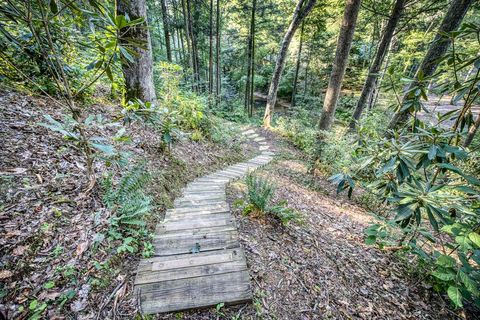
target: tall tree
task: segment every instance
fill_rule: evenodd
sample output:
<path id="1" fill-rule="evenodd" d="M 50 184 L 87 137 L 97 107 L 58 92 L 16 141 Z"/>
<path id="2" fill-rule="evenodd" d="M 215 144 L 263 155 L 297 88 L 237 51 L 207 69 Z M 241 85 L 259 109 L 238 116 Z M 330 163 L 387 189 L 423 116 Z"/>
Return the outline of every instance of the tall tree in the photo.
<path id="1" fill-rule="evenodd" d="M 351 46 L 361 2 L 361 0 L 346 0 L 346 4 L 340 32 L 338 39 L 336 51 L 331 74 L 326 93 L 322 112 L 319 123 L 319 130 L 330 130 L 334 117 L 338 100 L 340 93 Z"/>
<path id="2" fill-rule="evenodd" d="M 245 108 L 251 117 L 253 113 L 253 88 L 254 74 L 253 63 L 254 59 L 255 31 L 255 18 L 256 4 L 256 0 L 252 0 L 251 15 L 249 30 L 248 42 L 247 57 L 247 76 L 245 90 L 245 95 L 244 102 Z"/>
<path id="3" fill-rule="evenodd" d="M 167 58 L 168 62 L 172 62 L 172 57 L 170 39 L 169 21 L 167 8 L 165 0 L 160 0 L 162 12 L 163 26 L 165 42 Z M 129 1 L 127 0 L 122 0 L 125 1 Z"/>
<path id="4" fill-rule="evenodd" d="M 213 92 L 213 4 L 214 6 L 213 0 L 210 0 L 209 13 L 209 55 L 208 76 L 208 83 L 209 103 Z"/>
<path id="5" fill-rule="evenodd" d="M 293 85 L 291 103 L 291 108 L 295 107 L 296 99 L 296 95 L 298 78 L 301 62 L 302 47 L 303 45 L 304 32 L 305 20 L 303 20 L 302 23 L 300 35 L 300 41 L 299 46 L 295 71 Z"/>
<path id="6" fill-rule="evenodd" d="M 277 98 L 277 94 L 285 62 L 288 49 L 291 41 L 295 32 L 306 17 L 313 8 L 316 3 L 316 0 L 299 0 L 297 4 L 290 24 L 286 32 L 282 41 L 276 62 L 275 68 L 272 77 L 268 93 L 267 100 L 263 122 L 264 127 L 269 128 L 271 125 L 271 120 Z"/>
<path id="7" fill-rule="evenodd" d="M 147 13 L 145 0 L 121 0 L 117 2 L 117 13 L 120 15 L 128 15 L 131 20 L 142 18 L 146 21 L 141 25 L 126 28 L 121 30 L 125 39 L 134 39 L 144 44 L 131 48 L 137 54 L 133 57 L 133 61 L 122 61 L 122 68 L 125 80 L 126 90 L 125 98 L 127 101 L 136 98 L 146 101 L 154 101 L 156 97 L 153 81 L 153 65 L 149 30 L 146 24 Z"/>
<path id="8" fill-rule="evenodd" d="M 383 34 L 382 38 L 378 46 L 377 52 L 372 65 L 371 65 L 355 110 L 353 114 L 353 118 L 350 124 L 350 128 L 354 129 L 358 120 L 359 120 L 362 113 L 368 100 L 371 98 L 372 94 L 375 90 L 377 78 L 389 48 L 394 32 L 405 6 L 405 0 L 396 0 Z"/>
<path id="9" fill-rule="evenodd" d="M 220 36 L 221 24 L 220 26 L 221 21 L 220 14 L 221 16 L 220 7 L 220 0 L 216 0 L 216 64 L 215 62 L 216 68 L 216 80 L 215 97 L 216 95 L 215 103 L 217 104 L 220 102 L 221 90 L 220 60 L 221 47 L 220 42 Z"/>
<path id="10" fill-rule="evenodd" d="M 415 83 L 418 79 L 418 75 L 422 74 L 424 78 L 432 76 L 437 68 L 440 58 L 443 57 L 449 47 L 450 41 L 441 35 L 456 30 L 459 26 L 470 6 L 474 0 L 453 0 L 447 12 L 442 21 L 434 40 L 430 45 L 428 50 L 422 62 L 415 75 Z M 395 128 L 399 122 L 405 122 L 408 118 L 409 114 L 408 109 L 404 110 L 401 107 L 394 115 L 388 125 L 389 130 Z M 408 99 L 407 95 L 402 98 L 402 107 Z M 412 86 L 417 84 L 413 83 Z"/>

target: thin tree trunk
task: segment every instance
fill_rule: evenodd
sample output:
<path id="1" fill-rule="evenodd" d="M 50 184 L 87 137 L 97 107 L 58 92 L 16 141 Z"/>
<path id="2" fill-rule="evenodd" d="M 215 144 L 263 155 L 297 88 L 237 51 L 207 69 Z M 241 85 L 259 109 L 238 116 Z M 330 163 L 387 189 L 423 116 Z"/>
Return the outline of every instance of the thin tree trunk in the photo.
<path id="1" fill-rule="evenodd" d="M 326 94 L 322 112 L 319 123 L 319 130 L 330 130 L 334 117 L 345 71 L 347 64 L 357 18 L 360 7 L 361 0 L 347 0 L 341 28 L 337 44 L 336 52 L 332 70 Z"/>
<path id="2" fill-rule="evenodd" d="M 296 95 L 298 78 L 301 62 L 301 56 L 303 43 L 304 31 L 305 20 L 302 21 L 301 29 L 300 40 L 297 58 L 296 66 L 293 85 L 292 91 L 291 106 L 292 108 L 295 107 L 296 99 Z"/>
<path id="3" fill-rule="evenodd" d="M 405 0 L 397 0 L 392 11 L 389 19 L 384 31 L 382 38 L 378 47 L 377 52 L 366 79 L 359 99 L 355 110 L 353 114 L 353 118 L 350 124 L 350 128 L 354 129 L 358 120 L 359 120 L 364 108 L 374 91 L 377 78 L 392 39 L 395 29 L 402 14 L 405 4 Z"/>
<path id="4" fill-rule="evenodd" d="M 221 49 L 220 46 L 220 32 L 221 28 L 220 23 L 221 19 L 220 18 L 220 0 L 216 0 L 216 84 L 215 95 L 216 97 L 215 102 L 217 106 L 220 102 L 221 94 L 221 89 L 220 58 Z"/>
<path id="5" fill-rule="evenodd" d="M 469 147 L 473 140 L 480 126 L 480 115 L 479 113 L 475 122 L 470 128 L 468 132 L 467 136 L 464 142 L 463 147 L 467 148 L 468 147 Z"/>
<path id="6" fill-rule="evenodd" d="M 250 109 L 249 114 L 251 118 L 253 116 L 254 98 L 254 89 L 255 89 L 254 85 L 255 65 L 254 66 L 255 58 L 255 9 L 257 8 L 253 8 L 252 13 L 252 36 L 251 40 L 252 44 L 251 55 L 250 68 L 251 70 L 250 75 L 251 73 L 250 86 L 249 107 Z"/>
<path id="7" fill-rule="evenodd" d="M 208 76 L 208 87 L 209 99 L 209 103 L 211 103 L 211 96 L 213 93 L 213 0 L 210 0 L 209 17 L 209 55 Z"/>
<path id="8" fill-rule="evenodd" d="M 170 62 L 172 62 L 172 57 L 170 41 L 170 35 L 168 19 L 168 14 L 166 5 L 165 0 L 161 0 L 161 5 L 163 22 L 163 26 L 166 49 L 167 59 Z M 127 1 L 129 0 L 124 0 Z"/>
<path id="9" fill-rule="evenodd" d="M 198 91 L 199 90 L 199 86 L 198 59 L 198 53 L 196 49 L 196 43 L 195 34 L 193 30 L 192 15 L 191 0 L 186 0 L 187 14 L 187 18 L 189 34 L 191 42 L 191 54 L 192 64 L 193 80 L 192 78 L 193 83 L 193 87 L 194 91 Z"/>
<path id="10" fill-rule="evenodd" d="M 193 56 L 191 48 L 191 41 L 189 25 L 188 11 L 187 11 L 185 3 L 185 0 L 181 0 L 182 2 L 182 12 L 184 20 L 184 24 L 185 34 L 187 44 L 188 62 L 190 70 L 192 73 L 192 90 L 195 91 L 195 87 L 193 83 L 193 77 L 194 79 L 193 70 Z"/>
<path id="11" fill-rule="evenodd" d="M 269 89 L 263 122 L 264 127 L 268 128 L 271 127 L 271 121 L 277 97 L 278 88 L 280 83 L 281 77 L 285 63 L 287 52 L 292 38 L 295 32 L 305 18 L 313 8 L 316 3 L 316 0 L 299 0 L 297 4 L 290 24 L 285 34 L 281 44 Z"/>
<path id="12" fill-rule="evenodd" d="M 308 50 L 307 63 L 305 68 L 304 83 L 304 97 L 307 96 L 308 80 L 309 70 L 311 55 L 311 50 Z"/>
<path id="13" fill-rule="evenodd" d="M 252 64 L 253 48 L 254 40 L 253 42 L 254 34 L 255 15 L 256 5 L 256 0 L 252 1 L 251 17 L 250 21 L 248 41 L 247 58 L 247 76 L 245 89 L 244 104 L 245 109 L 251 117 L 251 98 L 250 100 L 252 87 L 251 84 Z"/>
<path id="14" fill-rule="evenodd" d="M 138 46 L 134 48 L 136 55 L 133 62 L 122 61 L 122 68 L 125 80 L 126 91 L 125 100 L 128 101 L 137 98 L 143 101 L 152 101 L 156 100 L 156 96 L 153 81 L 153 65 L 149 30 L 145 22 L 144 24 L 126 29 L 121 31 L 126 38 L 132 38 L 144 42 L 146 49 L 142 48 Z M 120 15 L 128 15 L 132 20 L 140 18 L 146 19 L 147 15 L 145 0 L 122 0 L 117 2 L 117 13 Z"/>
<path id="15" fill-rule="evenodd" d="M 453 0 L 439 28 L 436 36 L 434 40 L 431 44 L 420 66 L 417 70 L 415 77 L 416 78 L 420 71 L 423 73 L 423 77 L 426 78 L 432 76 L 437 68 L 439 59 L 445 54 L 449 46 L 450 41 L 442 36 L 443 33 L 448 33 L 457 29 L 464 17 L 473 0 Z M 393 116 L 388 126 L 388 129 L 394 129 L 400 121 L 402 123 L 408 120 L 409 114 L 407 110 L 403 111 L 398 110 Z M 406 99 L 405 95 L 402 101 L 402 105 Z"/>

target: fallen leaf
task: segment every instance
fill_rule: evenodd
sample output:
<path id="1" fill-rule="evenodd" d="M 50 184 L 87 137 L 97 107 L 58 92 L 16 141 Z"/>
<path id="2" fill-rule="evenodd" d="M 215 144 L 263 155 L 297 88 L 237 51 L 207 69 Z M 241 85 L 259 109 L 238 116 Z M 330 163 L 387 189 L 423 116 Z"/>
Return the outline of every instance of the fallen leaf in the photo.
<path id="1" fill-rule="evenodd" d="M 22 256 L 25 252 L 28 247 L 26 246 L 19 246 L 15 248 L 12 252 L 13 255 L 16 256 Z"/>
<path id="2" fill-rule="evenodd" d="M 0 278 L 1 280 L 9 278 L 13 276 L 13 273 L 11 271 L 7 270 L 1 270 L 0 273 Z"/>
<path id="3" fill-rule="evenodd" d="M 79 256 L 83 254 L 88 247 L 88 241 L 84 241 L 86 242 L 82 242 L 77 246 L 76 251 L 76 256 Z"/>

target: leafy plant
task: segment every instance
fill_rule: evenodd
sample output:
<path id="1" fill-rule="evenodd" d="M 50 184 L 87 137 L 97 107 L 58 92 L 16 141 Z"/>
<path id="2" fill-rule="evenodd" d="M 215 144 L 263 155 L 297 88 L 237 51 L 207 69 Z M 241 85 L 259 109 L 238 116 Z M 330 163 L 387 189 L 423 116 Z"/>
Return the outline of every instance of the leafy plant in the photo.
<path id="1" fill-rule="evenodd" d="M 111 175 L 107 176 L 103 181 L 104 195 L 103 197 L 105 205 L 112 211 L 113 215 L 109 220 L 110 226 L 108 233 L 110 239 L 115 240 L 123 239 L 121 244 L 117 249 L 117 253 L 128 252 L 133 253 L 138 251 L 142 239 L 148 238 L 148 232 L 146 229 L 145 216 L 148 215 L 151 209 L 151 198 L 145 195 L 143 188 L 149 179 L 149 175 L 145 173 L 142 166 L 137 166 L 124 173 L 120 180 L 115 184 Z"/>
<path id="2" fill-rule="evenodd" d="M 272 205 L 272 200 L 275 190 L 274 185 L 267 181 L 251 173 L 246 175 L 247 193 L 247 199 L 248 203 L 243 210 L 244 214 L 268 214 L 280 220 L 281 223 L 285 225 L 292 221 L 297 222 L 302 222 L 301 215 L 293 209 L 287 207 L 288 203 L 286 200 L 281 201 L 274 205 Z"/>

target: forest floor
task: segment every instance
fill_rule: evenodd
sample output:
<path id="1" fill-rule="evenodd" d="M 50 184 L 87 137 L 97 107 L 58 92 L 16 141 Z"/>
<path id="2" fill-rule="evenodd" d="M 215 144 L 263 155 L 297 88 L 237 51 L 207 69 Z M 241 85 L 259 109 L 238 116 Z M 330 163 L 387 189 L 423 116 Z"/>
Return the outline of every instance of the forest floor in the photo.
<path id="1" fill-rule="evenodd" d="M 63 112 L 44 99 L 2 91 L 0 95 L 0 231 L 0 319 L 26 319 L 46 302 L 47 307 L 41 314 L 48 319 L 133 319 L 137 311 L 133 288 L 134 273 L 141 255 L 118 256 L 112 246 L 97 246 L 93 240 L 96 234 L 107 232 L 109 214 L 102 202 L 102 191 L 99 185 L 87 196 L 82 193 L 88 183 L 83 166 L 84 160 L 79 151 L 68 147 L 62 136 L 39 125 L 46 113 L 59 120 Z M 275 201 L 288 200 L 288 206 L 303 214 L 304 223 L 283 226 L 272 217 L 245 217 L 235 203 L 245 198 L 245 186 L 242 181 L 233 182 L 227 191 L 230 204 L 238 222 L 241 244 L 245 250 L 255 299 L 249 304 L 152 316 L 157 319 L 437 319 L 475 318 L 450 308 L 450 303 L 434 292 L 430 286 L 420 281 L 413 262 L 404 257 L 365 245 L 363 230 L 375 219 L 353 200 L 335 194 L 335 189 L 325 177 L 308 174 L 304 155 L 275 134 L 264 132 L 277 155 L 271 164 L 256 172 L 276 184 Z M 149 128 L 137 129 L 133 127 L 128 130 L 133 142 L 122 147 L 133 154 L 132 162 L 146 161 L 146 169 L 154 175 L 148 193 L 154 198 L 155 212 L 149 223 L 152 229 L 184 185 L 196 177 L 253 157 L 255 151 L 251 145 L 235 141 L 228 146 L 206 142 L 178 141 L 169 155 L 159 151 L 157 134 Z M 119 113 L 114 106 L 96 105 L 91 111 L 112 119 Z M 105 136 L 115 135 L 112 128 L 106 127 L 96 133 Z M 95 170 L 100 177 L 106 168 L 99 164 Z M 97 266 L 106 262 L 104 269 Z"/>
<path id="2" fill-rule="evenodd" d="M 239 306 L 220 306 L 206 310 L 191 311 L 157 316 L 157 319 L 363 319 L 476 319 L 475 315 L 453 310 L 449 301 L 435 292 L 429 284 L 423 282 L 420 275 L 416 272 L 414 260 L 391 252 L 384 252 L 364 243 L 364 229 L 376 219 L 371 214 L 356 203 L 359 198 L 358 194 L 351 200 L 342 195 L 337 195 L 334 186 L 323 176 L 313 176 L 307 172 L 307 165 L 304 155 L 278 136 L 270 132 L 264 132 L 277 155 L 276 160 L 255 172 L 276 185 L 274 202 L 287 200 L 289 206 L 303 215 L 303 223 L 284 226 L 271 216 L 257 217 L 245 216 L 237 203 L 246 197 L 246 186 L 243 181 L 232 182 L 226 192 L 233 212 L 238 222 L 241 244 L 245 250 L 254 294 L 253 303 Z"/>

